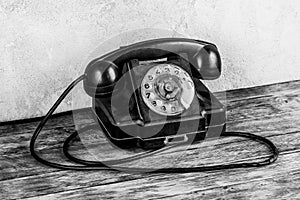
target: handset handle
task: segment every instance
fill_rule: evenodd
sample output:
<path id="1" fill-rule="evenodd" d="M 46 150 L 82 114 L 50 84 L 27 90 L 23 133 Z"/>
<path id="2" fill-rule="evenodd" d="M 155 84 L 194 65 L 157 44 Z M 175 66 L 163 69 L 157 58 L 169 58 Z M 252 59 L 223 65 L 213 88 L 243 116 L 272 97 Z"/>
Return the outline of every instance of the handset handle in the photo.
<path id="1" fill-rule="evenodd" d="M 182 54 L 186 54 L 189 63 L 191 64 L 193 77 L 200 79 L 209 80 L 215 79 L 219 77 L 221 73 L 221 61 L 219 53 L 216 46 L 214 44 L 202 41 L 192 39 L 180 38 L 163 38 L 157 39 L 149 40 L 137 43 L 122 47 L 118 49 L 93 60 L 88 65 L 86 69 L 87 79 L 85 82 L 85 88 L 93 86 L 89 85 L 89 77 L 95 78 L 95 74 L 95 68 L 98 75 L 100 70 L 100 72 L 105 70 L 106 68 L 101 68 L 100 64 L 104 62 L 109 63 L 114 65 L 118 68 L 123 64 L 128 61 L 133 59 L 144 60 L 151 60 L 163 58 L 172 55 L 176 54 L 178 55 Z M 116 67 L 113 67 L 113 71 L 119 72 L 119 75 L 121 75 L 121 69 L 115 70 Z M 103 84 L 104 89 L 107 88 L 107 85 Z M 98 84 L 98 89 L 102 86 Z M 96 81 L 92 79 L 91 83 Z M 111 68 L 112 66 L 108 67 Z"/>
<path id="2" fill-rule="evenodd" d="M 181 38 L 162 38 L 158 39 L 149 40 L 122 47 L 118 49 L 95 60 L 102 59 L 113 62 L 117 64 L 124 62 L 131 59 L 145 60 L 149 60 L 158 59 L 166 56 L 172 53 L 177 54 L 182 53 L 186 53 L 190 62 L 197 71 L 193 74 L 195 78 L 210 80 L 215 79 L 219 77 L 221 73 L 221 62 L 220 55 L 217 48 L 214 44 L 203 41 L 193 39 Z"/>

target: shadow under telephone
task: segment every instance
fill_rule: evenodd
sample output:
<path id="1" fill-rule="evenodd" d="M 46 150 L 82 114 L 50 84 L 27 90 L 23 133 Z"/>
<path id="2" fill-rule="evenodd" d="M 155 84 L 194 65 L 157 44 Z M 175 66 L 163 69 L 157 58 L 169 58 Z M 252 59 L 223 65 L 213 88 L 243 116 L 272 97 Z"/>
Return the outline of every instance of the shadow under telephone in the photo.
<path id="1" fill-rule="evenodd" d="M 164 38 L 145 41 L 122 47 L 93 60 L 87 66 L 84 74 L 75 80 L 60 97 L 38 126 L 31 140 L 30 147 L 32 156 L 42 163 L 57 168 L 82 170 L 107 169 L 113 169 L 108 167 L 102 161 L 87 161 L 76 158 L 68 152 L 69 142 L 79 135 L 75 132 L 67 139 L 63 148 L 66 156 L 71 160 L 81 164 L 80 166 L 57 164 L 43 159 L 35 151 L 34 146 L 39 133 L 46 122 L 60 103 L 76 84 L 83 80 L 84 89 L 88 95 L 92 97 L 92 109 L 96 121 L 112 144 L 122 149 L 135 148 L 141 148 L 147 150 L 142 156 L 131 157 L 119 160 L 113 160 L 109 163 L 116 165 L 147 155 L 148 151 L 154 152 L 162 149 L 167 146 L 172 146 L 195 143 L 206 138 L 233 136 L 245 137 L 261 142 L 270 148 L 272 155 L 266 160 L 259 162 L 237 163 L 195 167 L 154 169 L 146 171 L 163 172 L 195 172 L 231 168 L 263 166 L 274 162 L 278 156 L 278 150 L 272 142 L 265 138 L 254 134 L 239 132 L 226 132 L 226 108 L 208 89 L 201 81 L 216 79 L 221 75 L 221 59 L 217 48 L 214 44 L 197 40 L 182 38 Z M 129 169 L 143 172 L 146 169 L 119 167 L 113 168 L 118 170 Z"/>

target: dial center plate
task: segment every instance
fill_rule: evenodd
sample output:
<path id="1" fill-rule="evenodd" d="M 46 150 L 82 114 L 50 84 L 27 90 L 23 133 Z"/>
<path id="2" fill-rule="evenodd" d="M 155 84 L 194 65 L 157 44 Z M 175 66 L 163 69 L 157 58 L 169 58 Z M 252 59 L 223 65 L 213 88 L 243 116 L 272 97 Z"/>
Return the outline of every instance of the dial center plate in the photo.
<path id="1" fill-rule="evenodd" d="M 144 103 L 154 112 L 159 114 L 168 116 L 171 115 L 177 115 L 181 113 L 185 110 L 189 108 L 193 100 L 195 93 L 195 87 L 191 77 L 185 70 L 174 64 L 165 63 L 163 64 L 158 64 L 148 70 L 143 79 L 141 85 L 141 92 Z"/>

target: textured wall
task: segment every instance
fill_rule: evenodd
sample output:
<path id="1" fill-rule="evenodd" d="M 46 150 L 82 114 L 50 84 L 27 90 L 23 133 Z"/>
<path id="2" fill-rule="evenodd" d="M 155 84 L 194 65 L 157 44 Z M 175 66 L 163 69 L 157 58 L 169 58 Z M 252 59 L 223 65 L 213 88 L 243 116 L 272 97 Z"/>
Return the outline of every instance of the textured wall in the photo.
<path id="1" fill-rule="evenodd" d="M 174 36 L 176 32 L 196 38 L 216 43 L 222 55 L 224 72 L 221 78 L 209 86 L 214 90 L 222 90 L 277 82 L 291 80 L 300 78 L 300 6 L 299 1 L 289 1 L 285 0 L 277 1 L 270 0 L 262 1 L 245 0 L 241 1 L 199 0 L 157 1 L 125 0 L 121 1 L 111 0 L 97 0 L 85 1 L 81 0 L 67 1 L 53 0 L 49 1 L 41 0 L 0 0 L 0 121 L 32 117 L 43 115 L 58 97 L 66 86 L 74 79 L 83 72 L 87 58 L 97 45 L 117 34 L 139 28 L 154 28 L 170 30 L 173 34 L 168 36 Z M 89 100 L 79 88 L 74 95 L 69 96 L 60 108 L 60 111 L 72 109 L 72 101 L 76 101 L 76 105 L 83 106 L 87 105 Z M 146 32 L 133 39 L 139 40 L 159 37 L 160 33 Z M 133 41 L 132 36 L 125 37 L 121 40 L 116 42 L 110 48 L 114 48 L 125 43 Z"/>

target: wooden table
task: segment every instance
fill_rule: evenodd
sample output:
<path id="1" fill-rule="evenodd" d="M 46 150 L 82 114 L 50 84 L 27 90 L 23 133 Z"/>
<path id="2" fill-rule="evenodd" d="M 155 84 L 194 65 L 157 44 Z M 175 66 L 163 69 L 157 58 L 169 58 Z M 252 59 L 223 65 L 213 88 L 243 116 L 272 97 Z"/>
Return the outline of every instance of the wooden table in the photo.
<path id="1" fill-rule="evenodd" d="M 45 166 L 32 158 L 29 152 L 29 141 L 33 131 L 38 123 L 37 119 L 0 124 L 0 199 L 17 199 L 21 198 L 44 199 L 135 199 L 228 199 L 300 199 L 300 80 L 278 84 L 228 91 L 227 96 L 227 130 L 252 132 L 268 138 L 276 144 L 280 152 L 279 158 L 274 164 L 258 168 L 234 169 L 199 173 L 177 174 L 137 174 L 109 171 L 75 171 L 61 170 Z M 156 167 L 177 166 L 192 166 L 214 164 L 226 162 L 260 160 L 266 158 L 269 153 L 267 149 L 259 143 L 239 138 L 226 138 L 208 141 L 187 147 L 187 151 L 182 151 L 182 147 L 172 149 L 129 164 L 123 164 L 127 166 L 152 166 Z M 66 163 L 66 159 L 62 156 L 61 145 L 64 140 L 74 129 L 74 122 L 72 113 L 67 113 L 57 115 L 47 123 L 39 139 L 38 149 L 43 157 L 53 161 Z M 88 145 L 90 151 L 85 150 L 80 142 L 75 142 L 71 149 L 74 155 L 92 160 L 94 154 L 103 158 L 113 158 L 130 154 L 115 150 L 105 141 L 101 134 L 83 134 L 81 138 L 96 138 L 96 145 L 92 142 Z M 92 123 L 89 109 L 81 110 L 79 121 L 85 123 Z"/>

